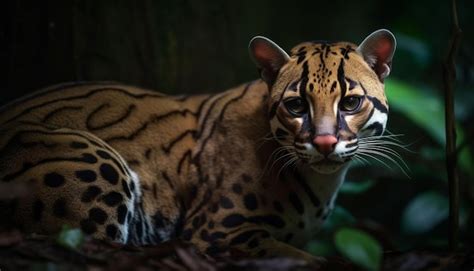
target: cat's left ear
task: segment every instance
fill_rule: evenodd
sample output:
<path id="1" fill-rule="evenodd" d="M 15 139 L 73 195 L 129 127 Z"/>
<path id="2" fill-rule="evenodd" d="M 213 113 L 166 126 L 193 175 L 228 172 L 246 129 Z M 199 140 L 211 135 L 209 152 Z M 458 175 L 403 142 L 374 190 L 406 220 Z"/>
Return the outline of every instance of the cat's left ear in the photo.
<path id="1" fill-rule="evenodd" d="M 269 39 L 265 37 L 261 36 L 256 36 L 250 41 L 249 46 L 249 52 L 251 57 L 256 64 L 259 71 L 262 79 L 270 86 L 274 83 L 281 67 L 288 62 L 289 58 L 288 54 L 275 43 Z"/>
<path id="2" fill-rule="evenodd" d="M 364 39 L 362 43 L 357 47 L 357 52 L 362 55 L 365 60 L 372 68 L 378 76 L 382 82 L 390 73 L 392 64 L 392 60 L 395 52 L 396 46 L 396 40 L 393 34 L 389 30 L 381 29 L 374 32 Z"/>

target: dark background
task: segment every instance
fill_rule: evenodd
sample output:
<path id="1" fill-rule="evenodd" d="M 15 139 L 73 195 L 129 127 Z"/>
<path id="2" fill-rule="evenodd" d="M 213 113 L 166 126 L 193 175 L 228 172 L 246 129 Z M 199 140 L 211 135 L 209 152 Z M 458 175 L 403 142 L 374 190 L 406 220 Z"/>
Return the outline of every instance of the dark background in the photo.
<path id="1" fill-rule="evenodd" d="M 341 194 L 338 202 L 341 207 L 332 217 L 334 224 L 326 229 L 325 242 L 309 247 L 312 252 L 330 254 L 335 250 L 330 237 L 342 225 L 362 228 L 374 236 L 386 248 L 404 249 L 414 247 L 445 247 L 448 234 L 447 223 L 447 187 L 444 159 L 442 70 L 441 66 L 447 50 L 451 26 L 450 1 L 419 0 L 381 1 L 377 0 L 357 1 L 291 1 L 273 0 L 251 1 L 223 1 L 219 0 L 197 1 L 115 1 L 111 0 L 91 1 L 17 1 L 2 3 L 0 33 L 0 65 L 2 69 L 0 104 L 45 86 L 67 81 L 92 80 L 112 80 L 158 90 L 169 94 L 217 92 L 257 77 L 256 71 L 247 54 L 247 43 L 254 35 L 265 35 L 287 50 L 298 43 L 307 40 L 343 40 L 359 43 L 367 35 L 379 28 L 389 28 L 397 37 L 398 47 L 387 89 L 392 109 L 389 126 L 391 132 L 404 135 L 401 139 L 411 151 L 398 150 L 409 167 L 409 178 L 389 162 L 388 168 L 375 161 L 371 167 L 356 167 L 349 176 L 350 185 Z M 472 242 L 474 187 L 472 155 L 474 131 L 474 67 L 474 0 L 458 1 L 459 22 L 464 33 L 457 63 L 456 116 L 462 136 L 459 140 L 463 154 L 459 159 L 460 165 L 462 208 L 461 226 L 463 245 Z"/>

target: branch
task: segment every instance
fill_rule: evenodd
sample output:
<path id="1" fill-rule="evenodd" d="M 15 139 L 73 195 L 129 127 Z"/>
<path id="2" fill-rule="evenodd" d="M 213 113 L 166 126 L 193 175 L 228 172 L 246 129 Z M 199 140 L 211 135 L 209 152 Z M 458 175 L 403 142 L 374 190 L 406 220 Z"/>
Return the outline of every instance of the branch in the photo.
<path id="1" fill-rule="evenodd" d="M 461 30 L 459 27 L 456 5 L 456 0 L 452 0 L 452 32 L 447 56 L 443 66 L 443 77 L 445 96 L 445 113 L 446 135 L 446 163 L 449 187 L 450 217 L 449 215 L 450 225 L 450 229 L 449 242 L 451 250 L 456 250 L 457 248 L 459 237 L 459 183 L 457 171 L 456 133 L 455 128 L 454 101 L 454 85 L 456 77 L 455 60 L 461 40 Z"/>

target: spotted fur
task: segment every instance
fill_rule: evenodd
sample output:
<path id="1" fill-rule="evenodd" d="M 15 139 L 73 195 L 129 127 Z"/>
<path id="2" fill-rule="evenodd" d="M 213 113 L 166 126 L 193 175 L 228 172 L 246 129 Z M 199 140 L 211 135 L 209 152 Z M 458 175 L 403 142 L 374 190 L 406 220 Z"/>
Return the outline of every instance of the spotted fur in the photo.
<path id="1" fill-rule="evenodd" d="M 298 249 L 314 237 L 322 222 L 328 217 L 352 155 L 357 152 L 358 138 L 383 134 L 389 109 L 383 88 L 383 80 L 390 71 L 395 42 L 391 33 L 385 30 L 373 32 L 359 47 L 350 43 L 306 42 L 292 48 L 290 56 L 267 38 L 257 37 L 250 42 L 250 50 L 263 79 L 245 84 L 215 95 L 187 96 L 167 96 L 148 90 L 112 83 L 75 83 L 51 87 L 20 99 L 0 108 L 0 182 L 26 185 L 30 194 L 25 197 L 1 202 L 0 211 L 11 215 L 9 222 L 29 232 L 54 233 L 64 224 L 80 228 L 91 236 L 137 245 L 154 244 L 175 238 L 191 241 L 201 250 L 211 254 L 237 248 L 255 256 L 287 255 L 312 260 L 318 259 Z M 341 101 L 347 96 L 360 96 L 361 103 L 356 112 L 342 112 Z M 295 114 L 289 109 L 288 101 L 296 98 L 304 105 L 304 114 Z M 319 148 L 318 136 L 337 140 L 328 152 Z"/>

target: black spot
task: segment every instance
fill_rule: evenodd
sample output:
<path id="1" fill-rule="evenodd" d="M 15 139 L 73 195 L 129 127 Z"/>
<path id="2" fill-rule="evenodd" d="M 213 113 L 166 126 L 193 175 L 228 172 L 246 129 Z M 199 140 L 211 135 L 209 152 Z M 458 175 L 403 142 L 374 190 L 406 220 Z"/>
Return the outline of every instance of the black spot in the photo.
<path id="1" fill-rule="evenodd" d="M 182 239 L 186 241 L 187 241 L 191 240 L 192 236 L 192 231 L 191 229 L 187 229 L 183 231 L 181 237 L 182 235 Z"/>
<path id="2" fill-rule="evenodd" d="M 330 91 L 330 93 L 333 93 L 335 90 L 337 86 L 337 82 L 335 81 L 334 81 L 331 86 Z"/>
<path id="3" fill-rule="evenodd" d="M 209 234 L 207 230 L 205 229 L 204 229 L 200 232 L 200 236 L 203 241 L 209 241 Z"/>
<path id="4" fill-rule="evenodd" d="M 94 171 L 90 170 L 81 170 L 75 172 L 75 175 L 80 181 L 90 183 L 90 182 L 94 182 L 97 178 L 97 174 Z"/>
<path id="5" fill-rule="evenodd" d="M 254 216 L 247 218 L 247 221 L 252 223 L 259 224 L 265 224 L 270 225 L 277 228 L 282 228 L 285 226 L 285 222 L 284 221 L 280 216 L 274 215 L 263 215 L 261 216 Z"/>
<path id="6" fill-rule="evenodd" d="M 93 208 L 89 210 L 89 218 L 94 221 L 100 224 L 104 224 L 108 217 L 108 216 L 106 213 L 106 212 L 99 208 Z"/>
<path id="7" fill-rule="evenodd" d="M 36 221 L 40 221 L 42 216 L 42 213 L 44 209 L 44 204 L 41 200 L 37 199 L 33 204 L 33 219 Z"/>
<path id="8" fill-rule="evenodd" d="M 102 150 L 98 150 L 97 152 L 96 150 L 96 154 L 100 157 L 104 159 L 112 159 L 111 155 L 107 152 Z"/>
<path id="9" fill-rule="evenodd" d="M 100 167 L 100 172 L 102 177 L 110 183 L 115 185 L 116 184 L 118 183 L 119 177 L 119 176 L 116 170 L 111 165 L 103 163 Z"/>
<path id="10" fill-rule="evenodd" d="M 283 213 L 284 209 L 282 205 L 279 201 L 274 201 L 273 204 L 274 209 L 278 212 Z"/>
<path id="11" fill-rule="evenodd" d="M 210 255 L 211 255 L 224 252 L 225 250 L 225 249 L 214 244 L 211 244 L 206 250 L 205 252 Z"/>
<path id="12" fill-rule="evenodd" d="M 123 201 L 123 195 L 117 192 L 111 192 L 102 197 L 103 200 L 107 205 L 112 207 L 117 205 L 121 202 Z"/>
<path id="13" fill-rule="evenodd" d="M 263 249 L 261 250 L 257 253 L 257 257 L 262 257 L 266 255 L 267 253 L 267 251 Z"/>
<path id="14" fill-rule="evenodd" d="M 234 206 L 233 202 L 227 197 L 223 196 L 221 196 L 219 201 L 222 208 L 229 209 L 233 208 Z"/>
<path id="15" fill-rule="evenodd" d="M 58 187 L 64 184 L 65 180 L 65 178 L 61 175 L 57 173 L 54 172 L 50 173 L 49 173 L 44 176 L 44 184 L 50 187 Z"/>
<path id="16" fill-rule="evenodd" d="M 294 236 L 294 235 L 293 233 L 289 233 L 284 237 L 284 241 L 287 243 L 291 241 Z"/>
<path id="17" fill-rule="evenodd" d="M 212 220 L 208 222 L 208 227 L 209 229 L 213 229 L 214 227 L 214 220 L 213 222 Z"/>
<path id="18" fill-rule="evenodd" d="M 233 214 L 226 216 L 221 222 L 223 226 L 228 228 L 235 227 L 239 226 L 245 222 L 246 222 L 246 218 L 243 216 L 239 214 Z"/>
<path id="19" fill-rule="evenodd" d="M 300 215 L 304 213 L 304 207 L 301 201 L 297 195 L 293 192 L 290 192 L 289 195 L 289 200 L 290 202 Z"/>
<path id="20" fill-rule="evenodd" d="M 242 186 L 240 184 L 236 183 L 235 182 L 232 186 L 232 191 L 237 194 L 241 194 L 242 192 Z"/>
<path id="21" fill-rule="evenodd" d="M 81 142 L 74 141 L 70 143 L 70 147 L 76 149 L 84 149 L 88 148 L 88 144 Z"/>
<path id="22" fill-rule="evenodd" d="M 129 187 L 127 183 L 123 178 L 122 181 L 122 187 L 127 197 L 130 199 L 132 195 L 131 194 Z"/>
<path id="23" fill-rule="evenodd" d="M 56 217 L 63 218 L 67 215 L 67 202 L 65 198 L 58 198 L 53 204 L 53 213 Z"/>
<path id="24" fill-rule="evenodd" d="M 263 231 L 261 230 L 251 230 L 240 233 L 233 238 L 230 241 L 230 246 L 238 245 L 246 242 L 252 237 L 256 235 L 258 233 Z"/>
<path id="25" fill-rule="evenodd" d="M 210 242 L 214 242 L 219 239 L 223 239 L 227 237 L 227 234 L 223 232 L 222 232 L 217 231 L 212 233 L 209 236 L 209 240 Z"/>
<path id="26" fill-rule="evenodd" d="M 99 187 L 95 186 L 89 186 L 83 193 L 81 197 L 81 201 L 85 203 L 88 202 L 90 202 L 98 196 L 102 191 Z"/>
<path id="27" fill-rule="evenodd" d="M 117 208 L 117 220 L 120 224 L 124 224 L 128 211 L 128 208 L 123 204 Z"/>
<path id="28" fill-rule="evenodd" d="M 111 224 L 108 224 L 106 228 L 106 232 L 107 236 L 113 240 L 115 240 L 115 239 L 117 235 L 118 229 L 115 225 Z"/>
<path id="29" fill-rule="evenodd" d="M 93 155 L 88 153 L 83 153 L 82 155 L 82 159 L 80 159 L 84 162 L 93 164 L 98 162 L 97 158 Z"/>
<path id="30" fill-rule="evenodd" d="M 244 199 L 244 204 L 247 209 L 252 211 L 258 208 L 258 204 L 256 196 L 254 193 L 250 193 L 246 195 L 245 194 L 243 201 Z"/>
<path id="31" fill-rule="evenodd" d="M 259 246 L 259 240 L 256 238 L 254 238 L 247 244 L 248 248 L 252 249 L 255 248 Z"/>
<path id="32" fill-rule="evenodd" d="M 210 212 L 215 213 L 218 211 L 219 207 L 220 206 L 216 203 L 215 203 L 211 205 L 209 209 Z"/>
<path id="33" fill-rule="evenodd" d="M 95 223 L 90 219 L 85 219 L 80 222 L 80 226 L 83 232 L 87 234 L 92 234 L 96 232 L 97 231 L 97 227 Z"/>
<path id="34" fill-rule="evenodd" d="M 252 177 L 246 174 L 243 174 L 242 177 L 243 181 L 247 183 L 251 182 L 252 181 Z"/>

